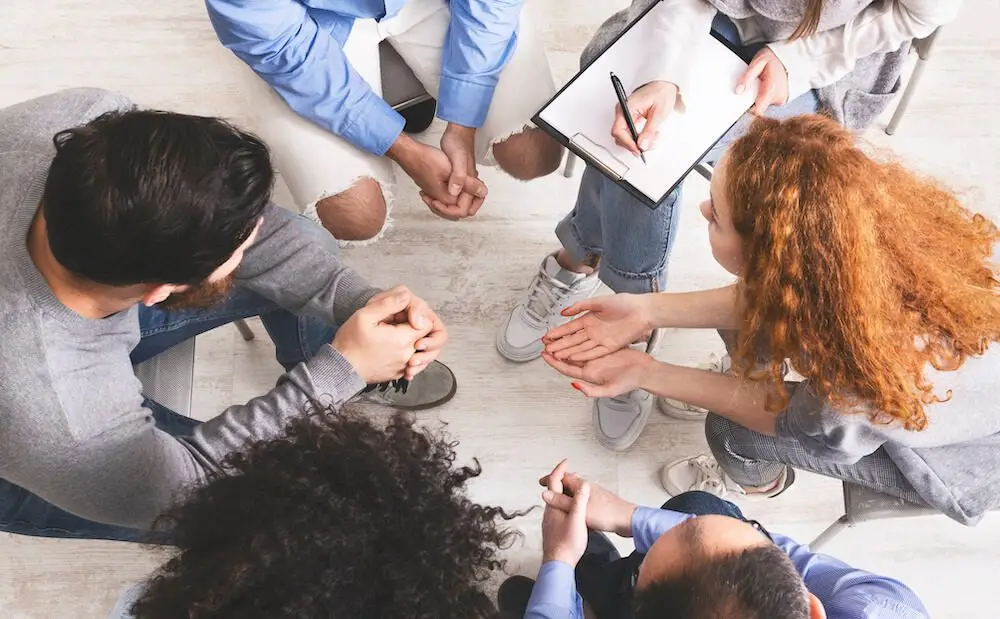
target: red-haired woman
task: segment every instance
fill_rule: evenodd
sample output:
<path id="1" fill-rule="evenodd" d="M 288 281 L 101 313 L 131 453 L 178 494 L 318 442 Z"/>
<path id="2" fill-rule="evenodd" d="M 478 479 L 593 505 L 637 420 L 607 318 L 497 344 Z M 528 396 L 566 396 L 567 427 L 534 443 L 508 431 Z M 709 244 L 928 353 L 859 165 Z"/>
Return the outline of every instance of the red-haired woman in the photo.
<path id="1" fill-rule="evenodd" d="M 951 192 L 892 163 L 874 160 L 856 146 L 850 133 L 828 118 L 812 115 L 780 121 L 761 118 L 729 148 L 713 174 L 710 198 L 702 206 L 715 259 L 739 279 L 732 287 L 691 293 L 614 296 L 585 301 L 566 311 L 584 315 L 548 334 L 546 362 L 577 381 L 574 386 L 593 398 L 643 387 L 666 402 L 678 402 L 712 411 L 706 421 L 706 433 L 714 458 L 704 455 L 667 465 L 660 476 L 668 492 L 677 493 L 687 489 L 777 495 L 793 481 L 792 467 L 841 478 L 939 510 L 968 525 L 1000 503 L 1000 286 L 991 256 L 1000 237 L 992 221 L 966 210 Z M 722 373 L 661 363 L 626 346 L 655 327 L 719 328 L 732 355 L 731 371 Z M 789 365 L 805 380 L 785 383 L 785 370 Z"/>

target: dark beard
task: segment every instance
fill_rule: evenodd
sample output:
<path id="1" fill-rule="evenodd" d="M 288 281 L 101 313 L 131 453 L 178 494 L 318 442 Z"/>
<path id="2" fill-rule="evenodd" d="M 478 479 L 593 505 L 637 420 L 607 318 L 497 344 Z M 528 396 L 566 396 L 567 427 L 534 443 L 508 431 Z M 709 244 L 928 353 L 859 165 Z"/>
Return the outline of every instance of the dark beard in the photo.
<path id="1" fill-rule="evenodd" d="M 224 279 L 214 282 L 205 281 L 183 292 L 172 294 L 167 298 L 156 306 L 169 311 L 200 309 L 208 309 L 221 305 L 226 299 L 234 287 L 235 275 L 231 274 Z"/>

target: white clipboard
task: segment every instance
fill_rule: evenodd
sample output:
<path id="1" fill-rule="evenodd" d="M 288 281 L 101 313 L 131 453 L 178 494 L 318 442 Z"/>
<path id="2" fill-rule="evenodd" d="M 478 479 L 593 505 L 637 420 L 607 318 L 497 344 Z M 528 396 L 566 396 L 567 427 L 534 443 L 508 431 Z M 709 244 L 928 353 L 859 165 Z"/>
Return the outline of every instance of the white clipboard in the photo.
<path id="1" fill-rule="evenodd" d="M 646 49 L 657 44 L 643 20 L 652 11 L 664 9 L 663 3 L 655 3 L 629 26 L 609 47 L 562 88 L 534 117 L 533 121 L 576 154 L 653 209 L 677 187 L 700 160 L 752 105 L 756 97 L 758 85 L 756 80 L 739 96 L 733 90 L 747 68 L 747 64 L 729 43 L 713 33 L 706 33 L 699 50 L 689 55 L 695 59 L 688 91 L 681 93 L 685 104 L 684 110 L 674 110 L 661 126 L 656 147 L 645 153 L 647 164 L 627 150 L 616 145 L 610 134 L 618 101 L 609 74 L 614 71 L 629 94 L 643 84 L 637 84 L 636 68 Z"/>

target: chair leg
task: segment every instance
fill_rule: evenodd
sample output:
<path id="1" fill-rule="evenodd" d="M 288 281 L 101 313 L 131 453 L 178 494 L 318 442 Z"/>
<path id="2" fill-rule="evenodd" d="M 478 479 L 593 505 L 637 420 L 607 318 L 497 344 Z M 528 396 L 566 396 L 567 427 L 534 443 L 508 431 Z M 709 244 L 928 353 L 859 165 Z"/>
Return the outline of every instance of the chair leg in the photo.
<path id="1" fill-rule="evenodd" d="M 849 526 L 847 515 L 845 514 L 826 529 L 809 544 L 811 550 L 817 551 L 827 544 Z"/>
<path id="2" fill-rule="evenodd" d="M 578 158 L 572 151 L 567 150 L 567 154 L 566 161 L 564 168 L 564 176 L 568 178 L 572 177 L 574 173 Z"/>
<path id="3" fill-rule="evenodd" d="M 913 72 L 910 77 L 899 102 L 894 112 L 888 125 L 885 130 L 888 135 L 893 135 L 896 131 L 899 124 L 909 105 L 911 99 L 916 90 L 919 81 L 926 66 L 927 62 L 925 58 L 919 58 Z"/>
<path id="4" fill-rule="evenodd" d="M 236 327 L 245 341 L 250 341 L 254 339 L 255 335 L 253 331 L 245 320 L 241 319 L 234 322 Z"/>

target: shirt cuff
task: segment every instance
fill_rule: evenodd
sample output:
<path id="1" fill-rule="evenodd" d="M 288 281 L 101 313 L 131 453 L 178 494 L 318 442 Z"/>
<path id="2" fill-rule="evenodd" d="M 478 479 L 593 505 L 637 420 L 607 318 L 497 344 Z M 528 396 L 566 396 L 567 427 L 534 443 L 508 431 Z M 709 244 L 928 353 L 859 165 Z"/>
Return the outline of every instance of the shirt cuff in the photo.
<path id="1" fill-rule="evenodd" d="M 402 132 L 405 122 L 402 116 L 397 112 L 383 99 L 372 92 L 368 94 L 364 101 L 350 116 L 350 121 L 339 134 L 354 146 L 378 156 L 384 156 Z"/>
<path id="2" fill-rule="evenodd" d="M 561 561 L 548 561 L 541 566 L 535 585 L 528 603 L 528 610 L 546 607 L 564 609 L 568 612 L 579 604 L 575 581 L 575 574 L 573 566 Z M 571 614 L 567 616 L 576 616 Z"/>
<path id="3" fill-rule="evenodd" d="M 495 85 L 488 86 L 469 82 L 454 77 L 442 75 L 439 91 L 439 98 L 437 110 L 437 116 L 444 121 L 467 127 L 478 128 L 482 126 L 485 121 L 494 93 Z"/>
<path id="4" fill-rule="evenodd" d="M 804 94 L 813 88 L 811 77 L 813 63 L 806 54 L 801 41 L 773 42 L 766 47 L 771 49 L 784 66 L 788 79 L 788 99 L 785 103 L 789 102 Z"/>
<path id="5" fill-rule="evenodd" d="M 315 355 L 306 362 L 312 381 L 312 385 L 316 392 L 309 395 L 315 400 L 337 409 L 367 386 L 366 383 L 347 359 L 331 345 L 323 345 Z"/>

